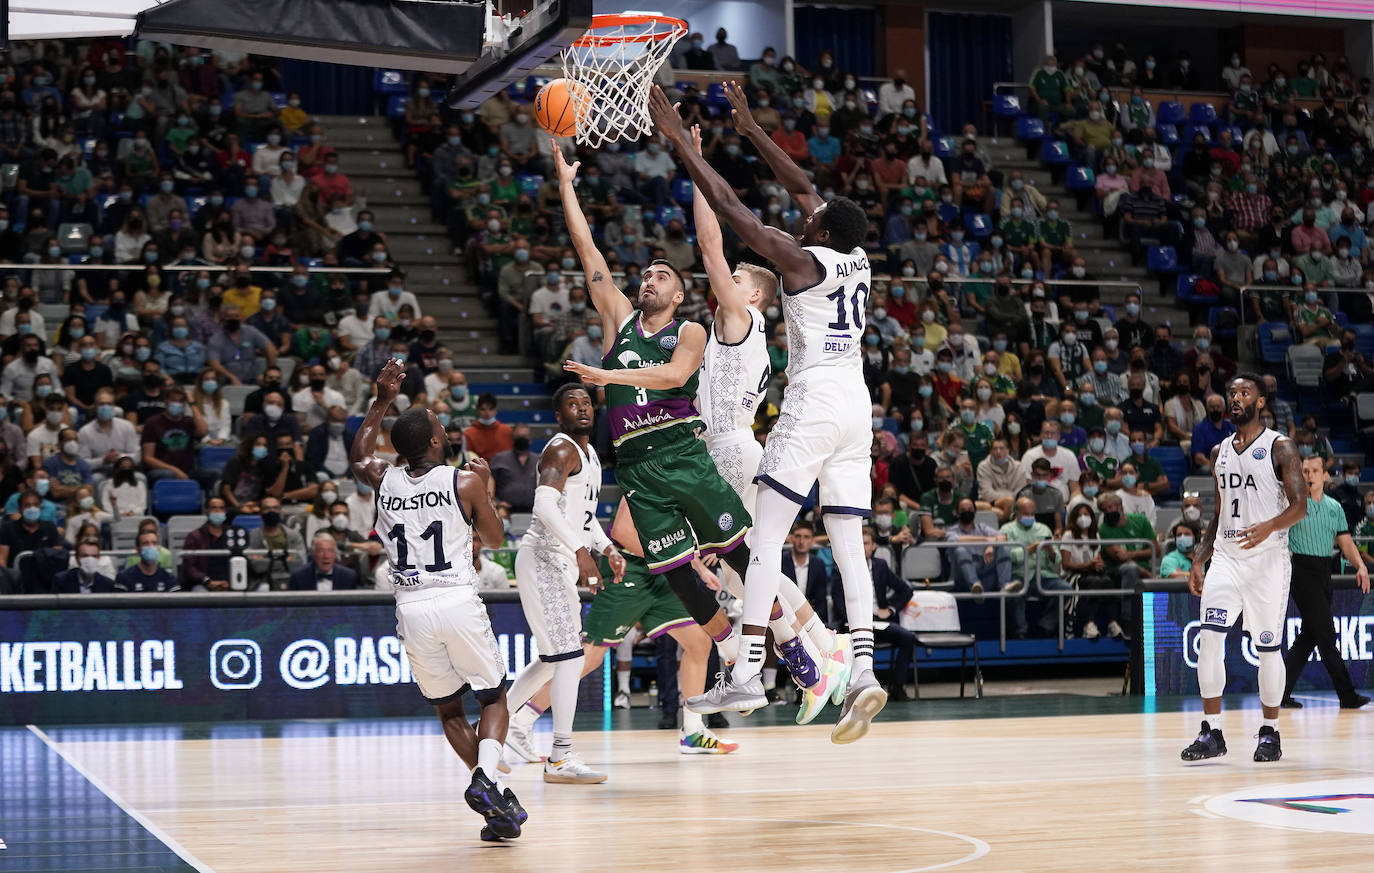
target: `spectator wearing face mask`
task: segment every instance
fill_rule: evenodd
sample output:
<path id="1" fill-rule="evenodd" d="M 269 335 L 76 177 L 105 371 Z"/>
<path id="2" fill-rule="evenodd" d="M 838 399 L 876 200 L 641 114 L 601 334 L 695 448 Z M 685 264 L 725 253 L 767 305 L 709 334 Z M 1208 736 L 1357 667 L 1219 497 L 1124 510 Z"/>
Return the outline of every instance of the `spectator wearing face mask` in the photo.
<path id="1" fill-rule="evenodd" d="M 535 488 L 538 483 L 538 454 L 531 450 L 530 429 L 521 423 L 512 429 L 512 446 L 509 450 L 497 453 L 490 458 L 492 473 L 491 480 L 495 498 L 509 504 L 513 512 L 529 512 L 533 506 Z"/>
<path id="2" fill-rule="evenodd" d="M 21 339 L 19 356 L 9 362 L 0 373 L 0 394 L 15 401 L 26 402 L 32 400 L 35 381 L 39 375 L 48 375 L 55 384 L 59 378 L 59 373 L 56 365 L 51 359 L 40 354 L 42 343 L 38 335 L 26 334 Z"/>
<path id="3" fill-rule="evenodd" d="M 114 583 L 113 566 L 108 558 L 101 559 L 99 541 L 88 537 L 75 545 L 74 567 L 58 575 L 54 580 L 54 590 L 58 593 L 65 594 L 114 593 Z"/>
<path id="4" fill-rule="evenodd" d="M 157 531 L 150 531 L 138 534 L 136 562 L 124 567 L 116 576 L 114 586 L 117 591 L 126 592 L 162 592 L 179 590 L 180 586 L 175 576 L 161 565 L 162 549 Z"/>
<path id="5" fill-rule="evenodd" d="M 1235 426 L 1229 419 L 1225 419 L 1225 399 L 1219 394 L 1210 394 L 1206 400 L 1207 418 L 1196 425 L 1192 434 L 1191 446 L 1193 466 L 1199 472 L 1211 472 L 1211 452 L 1220 442 L 1235 433 Z"/>
<path id="6" fill-rule="evenodd" d="M 388 276 L 386 289 L 373 293 L 369 301 L 368 316 L 372 318 L 384 317 L 393 321 L 402 306 L 409 305 L 416 317 L 421 317 L 422 313 L 418 299 L 415 294 L 405 289 L 405 274 L 397 269 Z"/>
<path id="7" fill-rule="evenodd" d="M 997 438 L 992 441 L 990 453 L 977 467 L 976 472 L 980 499 L 989 503 L 1003 520 L 1010 519 L 1013 502 L 1016 494 L 1029 483 L 1026 475 L 1018 460 L 1011 457 L 1009 445 L 1005 439 Z"/>
<path id="8" fill-rule="evenodd" d="M 469 452 L 490 461 L 496 454 L 513 449 L 513 434 L 511 426 L 497 419 L 497 399 L 493 394 L 485 393 L 477 398 L 477 420 L 462 432 Z"/>
<path id="9" fill-rule="evenodd" d="M 85 459 L 81 457 L 77 431 L 71 427 L 63 427 L 59 433 L 59 446 L 57 451 L 47 456 L 43 462 L 43 468 L 48 474 L 51 485 L 53 497 L 58 500 L 73 498 L 79 488 L 92 485 L 92 475 L 90 466 Z M 82 507 L 87 510 L 91 507 Z"/>
<path id="10" fill-rule="evenodd" d="M 943 162 L 938 158 L 934 156 L 933 145 L 929 140 L 922 140 L 919 146 L 919 153 L 910 158 L 907 164 L 907 175 L 909 182 L 914 186 L 918 180 L 923 180 L 930 186 L 937 188 L 948 183 Z"/>
<path id="11" fill-rule="evenodd" d="M 1106 117 L 1101 103 L 1095 100 L 1088 103 L 1087 118 L 1070 121 L 1060 125 L 1058 131 L 1069 138 L 1083 164 L 1095 168 L 1099 166 L 1099 154 L 1110 147 L 1112 135 L 1116 128 Z"/>
<path id="12" fill-rule="evenodd" d="M 1046 55 L 1045 62 L 1032 73 L 1029 83 L 1029 88 L 1032 104 L 1032 110 L 1043 120 L 1047 120 L 1051 114 L 1064 114 L 1067 110 L 1071 87 L 1070 79 L 1059 67 L 1058 62 L 1054 55 Z"/>
<path id="13" fill-rule="evenodd" d="M 284 393 L 279 390 L 271 390 L 264 393 L 262 411 L 248 418 L 243 422 L 242 429 L 245 434 L 263 434 L 274 442 L 279 437 L 289 437 L 299 444 L 301 437 L 301 425 L 296 415 L 290 414 Z"/>
<path id="14" fill-rule="evenodd" d="M 305 565 L 304 545 L 300 532 L 283 525 L 282 500 L 269 495 L 261 501 L 262 526 L 249 532 L 249 550 L 266 550 L 266 555 L 250 556 L 249 561 L 249 587 L 261 590 L 286 590 L 294 570 Z"/>

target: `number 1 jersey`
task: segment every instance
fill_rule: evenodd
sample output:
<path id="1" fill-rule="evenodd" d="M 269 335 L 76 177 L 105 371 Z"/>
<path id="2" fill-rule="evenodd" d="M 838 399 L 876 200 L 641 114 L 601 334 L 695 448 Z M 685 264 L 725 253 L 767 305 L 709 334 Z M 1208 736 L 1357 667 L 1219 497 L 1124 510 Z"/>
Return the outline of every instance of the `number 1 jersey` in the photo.
<path id="1" fill-rule="evenodd" d="M 377 516 L 375 528 L 385 546 L 392 570 L 392 581 L 398 602 L 408 593 L 441 586 L 478 585 L 472 557 L 473 539 L 472 525 L 457 493 L 459 469 L 444 465 L 435 467 L 418 477 L 412 477 L 404 467 L 389 467 L 375 491 Z"/>
<path id="2" fill-rule="evenodd" d="M 866 253 L 860 247 L 846 254 L 823 246 L 809 246 L 804 249 L 815 259 L 822 272 L 820 280 L 813 285 L 796 290 L 782 289 L 782 307 L 787 327 L 788 349 L 787 376 L 792 382 L 805 372 L 823 369 L 852 375 L 858 385 L 862 385 L 862 338 L 865 322 L 865 312 L 871 289 L 871 269 Z"/>

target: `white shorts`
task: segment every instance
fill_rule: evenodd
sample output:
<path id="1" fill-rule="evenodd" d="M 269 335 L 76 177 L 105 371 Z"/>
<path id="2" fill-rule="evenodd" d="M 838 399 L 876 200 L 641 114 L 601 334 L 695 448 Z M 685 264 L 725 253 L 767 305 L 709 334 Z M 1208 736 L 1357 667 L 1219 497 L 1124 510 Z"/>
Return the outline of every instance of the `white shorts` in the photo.
<path id="1" fill-rule="evenodd" d="M 720 475 L 737 494 L 747 511 L 753 516 L 758 486 L 755 480 L 764 451 L 752 432 L 747 430 L 706 437 L 708 451 Z"/>
<path id="2" fill-rule="evenodd" d="M 578 568 L 574 560 L 559 552 L 541 548 L 519 547 L 515 562 L 516 579 L 522 607 L 533 636 L 541 661 L 554 662 L 574 658 L 583 654 L 581 616 L 582 606 L 577 588 Z"/>
<path id="3" fill-rule="evenodd" d="M 757 479 L 801 505 L 806 501 L 813 484 L 819 480 L 819 494 L 822 513 L 867 517 L 871 516 L 871 479 L 872 413 L 868 392 L 860 379 L 853 385 L 824 373 L 809 373 L 787 386 L 780 415 L 766 442 Z"/>
<path id="4" fill-rule="evenodd" d="M 1291 556 L 1288 549 L 1266 550 L 1258 556 L 1241 559 L 1216 551 L 1206 573 L 1200 607 L 1202 627 L 1223 631 L 1234 624 L 1238 616 L 1243 615 L 1243 629 L 1249 633 L 1257 651 L 1276 651 L 1280 649 L 1287 611 L 1291 573 Z"/>
<path id="5" fill-rule="evenodd" d="M 456 699 L 469 689 L 475 691 L 502 688 L 506 677 L 506 664 L 493 632 L 486 607 L 473 586 L 461 585 L 413 592 L 396 607 L 398 637 L 403 642 L 417 685 L 429 703 L 437 705 Z"/>

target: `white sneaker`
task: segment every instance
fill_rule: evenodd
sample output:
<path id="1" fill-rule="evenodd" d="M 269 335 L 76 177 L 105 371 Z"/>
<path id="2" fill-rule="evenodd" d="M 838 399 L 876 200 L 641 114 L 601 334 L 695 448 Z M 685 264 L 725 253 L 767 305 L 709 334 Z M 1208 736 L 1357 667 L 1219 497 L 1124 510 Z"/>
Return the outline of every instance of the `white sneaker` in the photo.
<path id="1" fill-rule="evenodd" d="M 1108 624 L 1107 635 L 1113 639 L 1120 639 L 1125 641 L 1129 641 L 1125 634 L 1123 629 L 1115 620 Z"/>
<path id="2" fill-rule="evenodd" d="M 592 769 L 575 754 L 569 754 L 557 762 L 546 760 L 544 767 L 543 780 L 548 783 L 581 784 L 595 784 L 605 782 L 608 778 L 606 773 L 598 771 Z"/>
<path id="3" fill-rule="evenodd" d="M 513 719 L 508 726 L 506 741 L 506 748 L 510 750 L 517 759 L 530 763 L 537 763 L 544 759 L 536 749 L 531 735 L 528 729 L 518 724 Z"/>
<path id="4" fill-rule="evenodd" d="M 620 690 L 615 696 L 613 703 L 613 708 L 627 710 L 631 709 L 631 699 L 628 693 Z"/>
<path id="5" fill-rule="evenodd" d="M 982 603 L 983 601 L 984 587 L 980 581 L 974 581 L 970 587 L 970 591 L 973 596 L 972 600 L 975 603 Z"/>
<path id="6" fill-rule="evenodd" d="M 1025 586 L 1024 580 L 1019 579 L 1013 579 L 1009 581 L 1004 590 L 1008 594 L 1017 594 L 1021 592 Z"/>
<path id="7" fill-rule="evenodd" d="M 1100 637 L 1100 630 L 1094 622 L 1090 621 L 1082 627 L 1082 638 L 1088 640 L 1096 639 Z"/>

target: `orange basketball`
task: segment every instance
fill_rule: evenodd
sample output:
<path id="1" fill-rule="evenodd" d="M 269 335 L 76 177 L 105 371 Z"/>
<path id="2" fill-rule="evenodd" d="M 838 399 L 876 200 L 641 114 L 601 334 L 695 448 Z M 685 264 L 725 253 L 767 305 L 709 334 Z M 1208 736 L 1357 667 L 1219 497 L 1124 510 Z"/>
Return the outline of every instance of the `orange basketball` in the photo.
<path id="1" fill-rule="evenodd" d="M 563 137 L 575 135 L 576 130 L 576 110 L 569 90 L 570 84 L 567 79 L 560 78 L 551 81 L 540 90 L 534 101 L 535 117 L 541 127 L 555 136 Z"/>

